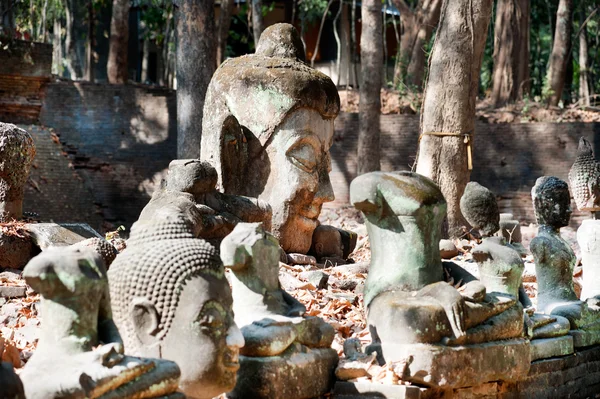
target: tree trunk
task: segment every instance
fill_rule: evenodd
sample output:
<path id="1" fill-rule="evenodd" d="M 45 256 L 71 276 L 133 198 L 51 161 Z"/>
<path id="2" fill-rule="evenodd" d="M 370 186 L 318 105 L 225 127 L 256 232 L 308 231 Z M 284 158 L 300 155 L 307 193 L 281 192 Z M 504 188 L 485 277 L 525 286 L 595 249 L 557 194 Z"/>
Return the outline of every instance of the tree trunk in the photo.
<path id="1" fill-rule="evenodd" d="M 77 52 L 75 39 L 78 29 L 76 29 L 75 23 L 81 16 L 78 9 L 78 2 L 75 0 L 65 0 L 65 14 L 66 30 L 65 47 L 67 68 L 71 79 L 76 80 L 82 78 L 82 69 L 81 60 L 78 51 Z"/>
<path id="2" fill-rule="evenodd" d="M 475 126 L 475 109 L 480 71 L 489 23 L 493 6 L 493 0 L 444 0 L 439 24 L 429 63 L 429 73 L 426 85 L 421 113 L 421 137 L 416 172 L 432 179 L 437 182 L 448 204 L 448 234 L 453 237 L 460 236 L 463 225 L 468 225 L 461 214 L 459 204 L 464 189 L 470 178 L 469 157 L 470 146 L 465 143 L 466 139 L 472 140 Z"/>
<path id="3" fill-rule="evenodd" d="M 41 19 L 42 19 L 40 24 L 38 26 L 38 32 L 37 36 L 40 41 L 44 43 L 46 42 L 47 36 L 46 22 L 47 16 L 47 12 L 48 0 L 44 0 L 42 11 Z"/>
<path id="4" fill-rule="evenodd" d="M 356 25 L 356 0 L 352 0 L 351 19 L 351 42 L 350 55 L 349 59 L 351 63 L 352 68 L 354 72 L 354 76 L 356 83 L 355 88 L 360 86 L 358 80 L 357 68 L 358 60 L 356 48 L 357 44 Z"/>
<path id="5" fill-rule="evenodd" d="M 217 67 L 225 60 L 226 47 L 234 4 L 234 0 L 222 0 L 221 3 L 219 19 L 218 24 L 218 40 L 217 53 L 216 57 Z"/>
<path id="6" fill-rule="evenodd" d="M 264 29 L 262 10 L 262 0 L 252 0 L 252 25 L 255 47 L 257 46 L 259 39 L 261 34 Z"/>
<path id="7" fill-rule="evenodd" d="M 407 70 L 407 83 L 411 86 L 420 90 L 422 87 L 425 69 L 426 54 L 424 48 L 431 39 L 432 34 L 435 27 L 439 22 L 442 0 L 431 0 L 426 1 L 417 19 L 419 22 L 418 30 L 412 46 L 410 59 Z"/>
<path id="8" fill-rule="evenodd" d="M 62 27 L 60 18 L 55 16 L 53 27 L 53 34 L 52 38 L 53 48 L 53 52 L 52 73 L 57 75 L 62 76 L 62 67 L 61 63 L 62 59 L 62 52 L 61 33 Z"/>
<path id="9" fill-rule="evenodd" d="M 142 52 L 143 50 L 142 59 L 141 79 L 141 83 L 146 83 L 148 79 L 148 66 L 149 58 L 150 40 L 146 37 L 143 42 L 143 47 Z"/>
<path id="10" fill-rule="evenodd" d="M 380 115 L 381 109 L 380 98 L 382 67 L 382 46 L 382 23 L 381 10 L 382 4 L 381 0 L 363 0 L 361 8 L 362 18 L 361 47 L 361 65 L 362 83 L 360 87 L 359 116 L 359 130 L 357 171 L 358 175 L 373 171 L 380 170 Z"/>
<path id="11" fill-rule="evenodd" d="M 172 17 L 174 11 L 170 10 L 167 15 L 165 27 L 165 32 L 162 49 L 163 53 L 162 52 L 163 69 L 162 67 L 163 74 L 162 76 L 163 84 L 167 86 L 167 87 L 171 87 L 169 83 L 170 64 L 171 54 L 170 48 L 170 44 L 172 40 Z"/>
<path id="12" fill-rule="evenodd" d="M 113 0 L 113 5 L 110 32 L 109 53 L 107 65 L 107 72 L 109 84 L 125 84 L 128 79 L 128 52 L 129 30 L 129 16 L 130 0 Z"/>
<path id="13" fill-rule="evenodd" d="M 586 106 L 590 106 L 590 89 L 589 82 L 588 59 L 587 27 L 583 25 L 585 18 L 584 6 L 580 6 L 579 17 L 580 23 L 579 46 L 579 97 L 581 105 Z"/>
<path id="14" fill-rule="evenodd" d="M 344 5 L 340 2 L 338 5 L 338 10 L 333 21 L 333 26 L 334 36 L 336 43 L 336 47 L 337 51 L 336 56 L 336 75 L 337 77 L 336 86 L 339 86 L 340 82 L 341 66 L 342 54 L 342 50 L 340 36 L 338 29 L 338 21 L 341 14 Z"/>
<path id="15" fill-rule="evenodd" d="M 88 33 L 86 47 L 86 67 L 85 80 L 92 82 L 94 82 L 94 78 L 95 66 L 93 50 L 94 44 L 94 32 L 95 28 L 94 19 L 94 13 L 93 4 L 92 0 L 88 0 Z"/>
<path id="16" fill-rule="evenodd" d="M 321 38 L 323 27 L 330 7 L 333 2 L 333 0 L 329 0 L 326 6 L 324 13 L 323 13 L 320 25 L 316 42 L 315 47 L 313 54 L 311 58 L 311 67 L 314 68 L 314 62 L 317 56 L 319 50 L 319 46 Z"/>
<path id="17" fill-rule="evenodd" d="M 216 56 L 214 16 L 214 0 L 204 0 L 200 2 L 193 0 L 180 0 L 180 6 L 176 10 L 177 32 L 177 58 L 176 62 L 177 74 L 177 152 L 178 158 L 198 158 L 200 154 L 200 144 L 203 109 L 206 91 L 216 65 L 215 60 Z"/>
<path id="18" fill-rule="evenodd" d="M 0 0 L 0 15 L 1 19 L 0 21 L 3 28 L 4 32 L 8 37 L 9 39 L 13 37 L 15 32 L 14 4 L 13 4 L 12 0 Z"/>
<path id="19" fill-rule="evenodd" d="M 494 106 L 498 107 L 517 100 L 520 83 L 519 78 L 519 63 L 527 61 L 519 59 L 521 48 L 520 43 L 522 39 L 521 24 L 520 22 L 522 18 L 520 6 L 517 0 L 498 0 L 497 4 L 496 13 L 494 43 L 494 62 L 492 96 L 492 101 Z"/>
<path id="20" fill-rule="evenodd" d="M 560 0 L 556 20 L 556 28 L 552 52 L 550 58 L 548 77 L 548 94 L 549 92 L 548 105 L 557 106 L 562 96 L 565 80 L 567 70 L 568 56 L 571 46 L 572 24 L 571 18 L 573 9 L 573 0 Z"/>
<path id="21" fill-rule="evenodd" d="M 517 98 L 522 99 L 527 95 L 529 95 L 531 85 L 529 60 L 530 56 L 530 28 L 531 30 L 530 17 L 531 7 L 530 0 L 519 0 L 518 2 L 521 11 L 520 26 L 520 41 L 518 44 L 519 50 L 518 61 L 518 69 L 519 67 L 518 77 L 519 87 L 517 91 Z"/>

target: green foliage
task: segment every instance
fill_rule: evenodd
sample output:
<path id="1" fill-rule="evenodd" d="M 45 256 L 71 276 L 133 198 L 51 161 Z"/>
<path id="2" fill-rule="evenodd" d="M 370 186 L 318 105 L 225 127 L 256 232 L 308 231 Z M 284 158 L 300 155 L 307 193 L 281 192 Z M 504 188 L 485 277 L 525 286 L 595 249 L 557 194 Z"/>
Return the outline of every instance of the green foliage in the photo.
<path id="1" fill-rule="evenodd" d="M 305 26 L 309 26 L 316 22 L 320 21 L 327 6 L 328 0 L 299 0 L 298 5 L 299 18 Z"/>

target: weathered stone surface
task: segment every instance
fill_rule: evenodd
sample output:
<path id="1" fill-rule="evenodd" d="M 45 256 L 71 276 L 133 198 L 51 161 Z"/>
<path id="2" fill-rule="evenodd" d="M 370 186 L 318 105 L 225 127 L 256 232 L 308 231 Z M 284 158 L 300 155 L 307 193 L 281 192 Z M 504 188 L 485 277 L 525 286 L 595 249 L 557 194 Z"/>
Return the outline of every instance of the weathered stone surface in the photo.
<path id="1" fill-rule="evenodd" d="M 27 397 L 32 399 L 53 398 L 95 397 L 117 390 L 125 397 L 133 398 L 143 394 L 147 397 L 159 397 L 176 391 L 180 372 L 176 364 L 172 362 L 127 357 L 123 355 L 123 343 L 112 318 L 108 283 L 103 262 L 99 254 L 88 248 L 55 247 L 48 249 L 30 261 L 23 272 L 26 282 L 42 296 L 41 313 L 44 318 L 37 348 L 21 374 Z"/>
<path id="2" fill-rule="evenodd" d="M 577 238 L 581 251 L 583 270 L 583 287 L 580 298 L 582 301 L 596 296 L 600 296 L 600 220 L 584 220 L 577 232 Z"/>
<path id="3" fill-rule="evenodd" d="M 288 263 L 292 265 L 316 265 L 317 261 L 315 257 L 308 255 L 301 254 L 295 253 L 289 253 L 291 254 L 287 254 L 287 263 Z"/>
<path id="4" fill-rule="evenodd" d="M 256 54 L 230 59 L 221 64 L 213 76 L 207 92 L 202 127 L 201 159 L 210 163 L 217 169 L 219 189 L 226 193 L 256 197 L 269 203 L 273 210 L 272 225 L 274 234 L 286 252 L 307 253 L 311 247 L 313 233 L 317 226 L 322 203 L 334 200 L 334 196 L 329 177 L 330 149 L 333 138 L 333 122 L 339 112 L 340 102 L 336 87 L 330 78 L 305 64 L 305 56 L 299 33 L 290 24 L 276 24 L 267 28 L 261 35 Z"/>
<path id="5" fill-rule="evenodd" d="M 600 343 L 600 329 L 590 330 L 574 329 L 569 331 L 569 335 L 573 337 L 573 343 L 575 348 L 579 348 L 588 347 Z"/>
<path id="6" fill-rule="evenodd" d="M 44 250 L 52 246 L 67 246 L 72 245 L 89 238 L 98 238 L 103 239 L 103 237 L 88 225 L 83 223 L 29 223 L 24 226 L 31 236 L 35 244 L 42 250 Z"/>
<path id="7" fill-rule="evenodd" d="M 94 238 L 89 238 L 72 245 L 72 247 L 77 249 L 82 248 L 89 248 L 93 250 L 100 255 L 103 260 L 106 267 L 108 269 L 116 257 L 118 253 L 117 249 L 110 243 L 103 238 L 92 237 Z"/>
<path id="8" fill-rule="evenodd" d="M 29 171 L 35 155 L 35 147 L 32 137 L 24 130 L 14 125 L 0 122 L 0 222 L 7 222 L 13 219 L 19 220 L 22 216 L 23 210 L 23 203 L 24 187 L 29 176 Z"/>
<path id="9" fill-rule="evenodd" d="M 441 239 L 439 245 L 440 251 L 440 255 L 442 259 L 450 259 L 458 255 L 460 253 L 459 252 L 452 240 L 445 239 Z"/>
<path id="10" fill-rule="evenodd" d="M 574 353 L 573 338 L 569 335 L 552 338 L 534 339 L 530 341 L 531 355 L 531 361 L 569 355 Z"/>
<path id="11" fill-rule="evenodd" d="M 422 392 L 426 389 L 415 386 L 397 385 L 390 385 L 366 382 L 342 382 L 338 381 L 335 385 L 334 390 L 334 397 L 342 399 L 373 399 L 377 398 L 404 399 L 423 399 Z"/>
<path id="12" fill-rule="evenodd" d="M 0 232 L 0 267 L 19 269 L 23 268 L 36 252 L 31 238 L 26 233 L 18 235 Z"/>
<path id="13" fill-rule="evenodd" d="M 204 240 L 194 238 L 192 225 L 176 211 L 156 221 L 138 222 L 132 226 L 127 248 L 117 256 L 108 273 L 112 305 L 117 325 L 122 334 L 127 354 L 174 360 L 182 369 L 180 388 L 183 392 L 195 398 L 208 399 L 230 390 L 235 386 L 239 350 L 244 344 L 243 338 L 233 319 L 231 291 L 224 275 L 224 270 L 216 249 Z"/>
<path id="14" fill-rule="evenodd" d="M 1 286 L 0 287 L 0 297 L 11 298 L 18 297 L 22 297 L 26 296 L 27 288 L 28 287 L 22 286 L 7 286 L 3 285 Z"/>
<path id="15" fill-rule="evenodd" d="M 485 187 L 476 182 L 469 182 L 465 188 L 464 194 L 461 198 L 460 205 L 461 212 L 467 221 L 475 228 L 479 229 L 483 236 L 490 236 L 499 230 L 499 215 L 498 206 L 494 194 Z"/>
<path id="16" fill-rule="evenodd" d="M 314 271 L 307 272 L 303 277 L 312 284 L 319 289 L 326 289 L 328 285 L 328 281 L 330 277 L 327 273 L 318 270 Z"/>
<path id="17" fill-rule="evenodd" d="M 330 348 L 312 349 L 305 351 L 296 351 L 290 348 L 287 352 L 279 356 L 271 357 L 254 357 L 240 356 L 240 371 L 247 370 L 238 376 L 238 382 L 234 390 L 226 395 L 230 398 L 270 398 L 275 399 L 308 398 L 318 397 L 330 391 L 335 381 L 334 371 L 338 361 L 338 357 L 336 351 Z"/>
<path id="18" fill-rule="evenodd" d="M 569 320 L 563 317 L 554 315 L 552 316 L 536 313 L 529 318 L 533 323 L 534 330 L 532 339 L 545 338 L 552 338 L 566 335 L 570 329 L 570 324 Z"/>
<path id="19" fill-rule="evenodd" d="M 480 344 L 451 347 L 442 345 L 418 344 L 407 345 L 403 344 L 383 343 L 380 347 L 372 346 L 371 350 L 381 350 L 386 362 L 408 362 L 402 379 L 410 382 L 431 387 L 441 387 L 445 388 L 475 386 L 490 381 L 517 381 L 527 375 L 530 365 L 530 345 L 528 340 L 522 339 L 511 339 Z"/>
<path id="20" fill-rule="evenodd" d="M 352 253 L 356 246 L 358 236 L 355 232 L 339 229 L 335 227 L 326 225 L 319 225 L 313 233 L 311 249 L 308 254 L 315 256 L 320 263 L 324 263 L 328 260 L 332 263 L 343 264 L 344 260 Z"/>
<path id="21" fill-rule="evenodd" d="M 582 136 L 579 141 L 578 152 L 577 157 L 569 172 L 568 177 L 575 201 L 579 210 L 586 211 L 600 211 L 600 165 L 595 159 L 591 143 Z"/>

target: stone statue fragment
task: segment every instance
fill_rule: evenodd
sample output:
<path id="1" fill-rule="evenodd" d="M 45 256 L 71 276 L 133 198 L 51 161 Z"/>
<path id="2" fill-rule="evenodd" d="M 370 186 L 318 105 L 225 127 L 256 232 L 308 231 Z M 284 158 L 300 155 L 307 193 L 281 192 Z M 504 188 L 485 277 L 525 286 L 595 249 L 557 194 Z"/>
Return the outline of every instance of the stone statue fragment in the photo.
<path id="1" fill-rule="evenodd" d="M 249 397 L 272 398 L 305 398 L 323 395 L 331 388 L 333 372 L 338 360 L 336 351 L 330 348 L 334 335 L 334 328 L 319 318 L 305 315 L 306 310 L 304 306 L 281 288 L 279 280 L 279 245 L 274 236 L 267 232 L 258 224 L 242 224 L 237 225 L 231 234 L 226 237 L 221 244 L 221 257 L 225 266 L 231 270 L 230 279 L 234 299 L 233 303 L 236 323 L 240 326 L 246 343 L 241 351 L 238 383 L 229 396 L 239 398 Z M 274 375 L 273 370 L 279 370 Z"/>
<path id="2" fill-rule="evenodd" d="M 42 327 L 37 349 L 26 365 L 21 375 L 27 398 L 34 399 L 59 398 L 129 398 L 182 397 L 177 392 L 180 371 L 175 363 L 161 360 L 135 358 L 123 355 L 123 342 L 112 318 L 109 290 L 105 267 L 99 254 L 89 248 L 57 247 L 48 249 L 28 262 L 23 274 L 27 283 L 42 296 L 41 307 Z"/>
<path id="3" fill-rule="evenodd" d="M 231 294 L 217 250 L 209 243 L 194 236 L 193 224 L 177 210 L 156 220 L 140 220 L 133 225 L 126 249 L 118 255 L 108 273 L 112 302 L 116 323 L 123 337 L 126 354 L 161 358 L 175 361 L 182 370 L 180 388 L 191 398 L 208 399 L 229 391 L 234 388 L 239 367 L 238 356 L 239 350 L 244 344 L 243 337 L 233 319 Z"/>

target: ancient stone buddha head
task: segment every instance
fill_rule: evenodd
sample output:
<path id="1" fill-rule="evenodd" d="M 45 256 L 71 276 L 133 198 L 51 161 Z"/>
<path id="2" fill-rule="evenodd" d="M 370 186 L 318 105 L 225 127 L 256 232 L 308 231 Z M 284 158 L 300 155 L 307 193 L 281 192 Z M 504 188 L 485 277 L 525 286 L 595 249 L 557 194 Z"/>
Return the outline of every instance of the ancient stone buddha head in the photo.
<path id="1" fill-rule="evenodd" d="M 532 197 L 536 219 L 539 225 L 546 225 L 557 229 L 568 225 L 572 211 L 569 190 L 567 183 L 560 179 L 552 176 L 544 176 L 537 179 L 535 185 L 532 189 Z"/>
<path id="2" fill-rule="evenodd" d="M 215 248 L 203 240 L 194 238 L 190 227 L 184 219 L 174 217 L 157 223 L 147 222 L 134 224 L 127 249 L 118 256 L 108 273 L 115 320 L 122 334 L 126 353 L 152 357 L 159 357 L 175 361 L 182 369 L 181 388 L 190 398 L 210 398 L 231 390 L 235 385 L 239 350 L 244 344 L 243 338 L 233 319 L 231 291 L 224 275 L 224 268 Z"/>
<path id="3" fill-rule="evenodd" d="M 340 102 L 336 87 L 330 78 L 306 65 L 304 49 L 298 33 L 291 24 L 276 24 L 266 29 L 261 36 L 256 53 L 228 60 L 221 65 L 214 75 L 208 89 L 204 111 L 201 150 L 201 159 L 210 162 L 217 170 L 219 188 L 228 193 L 256 197 L 269 203 L 273 211 L 272 224 L 273 232 L 286 252 L 306 253 L 310 249 L 312 234 L 318 224 L 317 220 L 323 203 L 335 199 L 329 178 L 330 164 L 329 150 L 332 144 L 335 119 L 339 112 Z"/>

